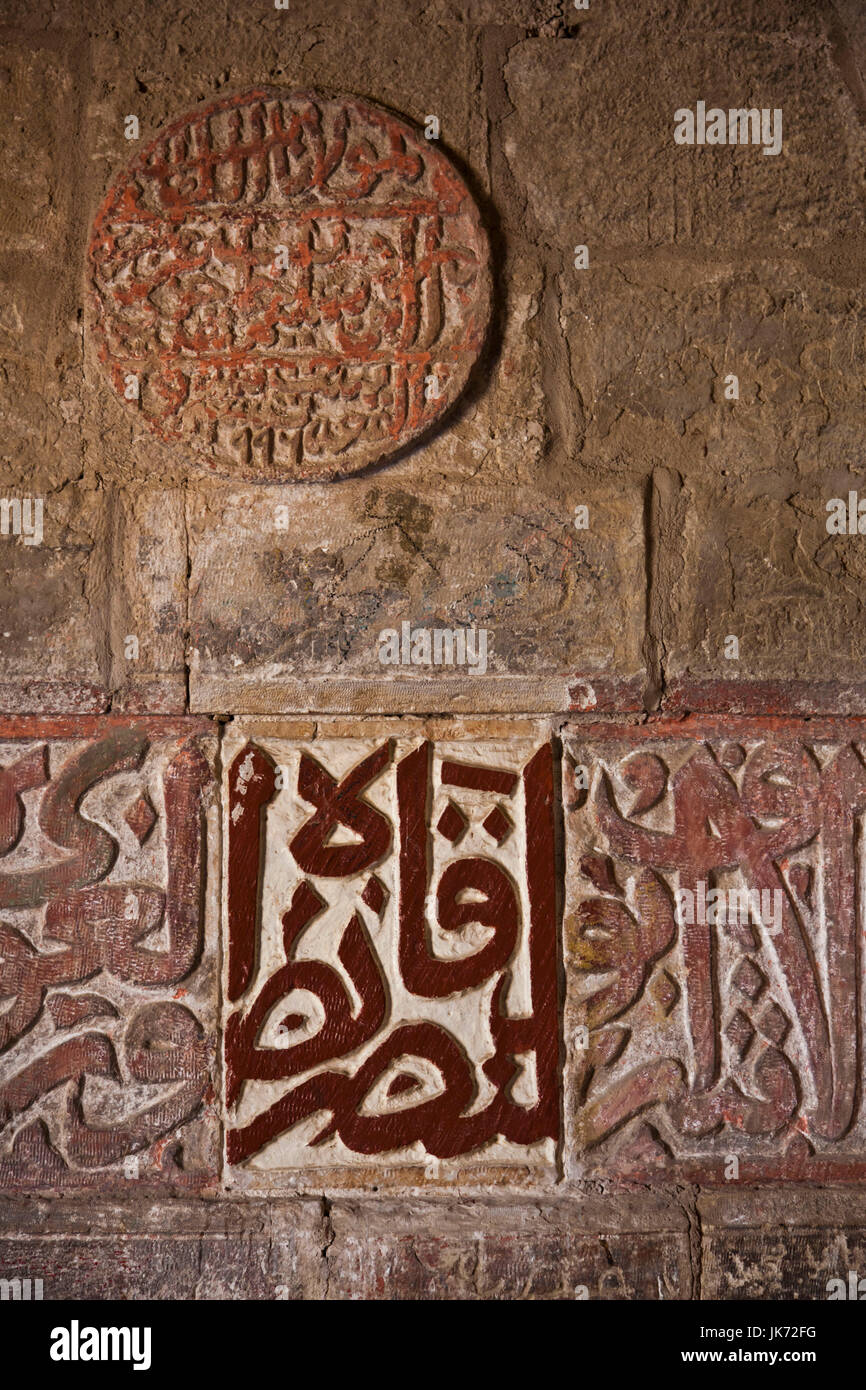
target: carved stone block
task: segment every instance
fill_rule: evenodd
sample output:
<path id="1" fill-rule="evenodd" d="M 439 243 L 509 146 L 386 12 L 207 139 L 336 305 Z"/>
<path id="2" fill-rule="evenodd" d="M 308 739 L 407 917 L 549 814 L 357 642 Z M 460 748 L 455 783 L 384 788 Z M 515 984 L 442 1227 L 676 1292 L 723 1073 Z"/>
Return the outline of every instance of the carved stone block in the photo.
<path id="1" fill-rule="evenodd" d="M 512 738 L 472 730 L 373 721 L 315 732 L 264 723 L 231 729 L 224 744 L 227 932 L 225 1051 L 228 1162 L 241 1185 L 284 1185 L 315 1170 L 327 1171 L 331 1184 L 463 1177 L 487 1182 L 550 1174 L 559 1130 L 553 748 L 543 733 L 528 724 Z"/>
<path id="2" fill-rule="evenodd" d="M 216 1154 L 212 1083 L 216 1002 L 215 917 L 208 893 L 209 859 L 215 859 L 219 824 L 212 803 L 211 739 L 204 720 L 0 719 L 0 1187 L 60 1188 L 155 1180 L 189 1187 L 205 1184 L 214 1172 Z"/>
<path id="3" fill-rule="evenodd" d="M 862 1103 L 863 971 L 863 814 L 866 809 L 866 731 L 861 721 L 709 720 L 573 730 L 566 740 L 565 789 L 568 863 L 564 941 L 568 986 L 566 1016 L 570 1172 L 579 1176 L 604 1172 L 642 1180 L 671 1171 L 688 1180 L 733 1182 L 764 1177 L 830 1180 L 866 1174 L 866 1123 Z"/>
<path id="4" fill-rule="evenodd" d="M 259 89 L 212 103 L 168 126 L 117 179 L 96 216 L 90 251 L 98 353 L 115 388 L 163 440 L 182 443 L 214 471 L 236 478 L 290 481 L 352 473 L 391 454 L 428 429 L 457 397 L 482 344 L 489 310 L 488 248 L 476 207 L 457 171 L 434 144 L 389 112 L 355 100 Z"/>

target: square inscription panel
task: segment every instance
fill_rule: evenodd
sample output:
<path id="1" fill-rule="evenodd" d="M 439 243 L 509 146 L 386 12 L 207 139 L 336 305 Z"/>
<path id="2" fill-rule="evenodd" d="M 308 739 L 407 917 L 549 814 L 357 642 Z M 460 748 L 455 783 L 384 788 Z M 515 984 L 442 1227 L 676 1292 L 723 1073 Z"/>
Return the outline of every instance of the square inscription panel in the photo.
<path id="1" fill-rule="evenodd" d="M 568 1167 L 571 1176 L 616 1175 L 643 1180 L 666 1171 L 696 1182 L 776 1178 L 862 1178 L 866 1170 L 866 1130 L 862 1094 L 864 876 L 862 819 L 866 804 L 866 724 L 862 721 L 690 720 L 633 727 L 598 726 L 566 733 L 563 766 L 567 864 L 565 921 Z"/>
<path id="2" fill-rule="evenodd" d="M 553 1174 L 559 1130 L 556 899 L 555 895 L 553 753 L 549 734 L 523 722 L 515 732 L 402 721 L 307 726 L 242 721 L 227 732 L 223 746 L 225 835 L 225 1029 L 226 1147 L 230 1182 L 248 1187 L 287 1186 L 325 1172 L 332 1183 L 414 1182 L 439 1178 L 484 1182 L 533 1180 Z"/>
<path id="3" fill-rule="evenodd" d="M 216 743 L 206 720 L 67 718 L 0 718 L 0 1187 L 50 1189 L 144 1181 L 196 1187 L 213 1180 L 218 1154 L 212 1084 L 218 975 L 214 953 L 217 935 L 216 860 L 219 826 L 212 766 Z"/>

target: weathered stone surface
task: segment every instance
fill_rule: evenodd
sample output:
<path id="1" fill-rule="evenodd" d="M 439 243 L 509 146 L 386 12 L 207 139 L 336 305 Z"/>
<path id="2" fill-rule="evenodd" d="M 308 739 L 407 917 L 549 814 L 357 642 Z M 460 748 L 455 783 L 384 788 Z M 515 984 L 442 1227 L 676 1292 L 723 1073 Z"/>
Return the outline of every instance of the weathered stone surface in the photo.
<path id="1" fill-rule="evenodd" d="M 607 1212 L 608 1226 L 598 1227 L 583 1203 L 548 1203 L 526 1206 L 519 1201 L 494 1206 L 464 1201 L 458 1207 L 415 1201 L 399 1206 L 374 1202 L 334 1202 L 329 1213 L 334 1239 L 328 1250 L 328 1298 L 467 1299 L 675 1299 L 689 1296 L 688 1242 L 681 1211 L 665 1229 L 622 1230 L 622 1213 Z"/>
<path id="2" fill-rule="evenodd" d="M 323 1296 L 326 1270 L 321 1249 L 324 1229 L 321 1202 L 299 1199 L 276 1212 L 261 1203 L 193 1202 L 175 1198 L 168 1204 L 101 1201 L 90 1197 L 86 1203 L 67 1198 L 62 1203 L 0 1202 L 0 1279 L 42 1279 L 44 1300 L 123 1299 L 244 1299 L 283 1300 Z"/>
<path id="3" fill-rule="evenodd" d="M 701 1297 L 711 1299 L 792 1299 L 822 1301 L 862 1301 L 866 1293 L 866 1202 L 862 1184 L 855 1189 L 827 1184 L 809 1187 L 790 1182 L 770 1188 L 742 1187 L 733 1182 L 722 1190 L 709 1190 L 698 1195 L 695 1208 L 701 1234 Z"/>
<path id="4" fill-rule="evenodd" d="M 595 28 L 615 25 L 638 31 L 668 32 L 690 39 L 695 32 L 704 37 L 709 29 L 723 41 L 732 33 L 739 34 L 759 28 L 760 32 L 784 37 L 789 40 L 808 39 L 813 41 L 823 33 L 828 16 L 808 0 L 762 0 L 759 11 L 751 0 L 646 0 L 637 13 L 627 0 L 612 0 L 603 7 L 590 7 L 584 22 L 592 21 Z M 836 7 L 842 12 L 844 3 Z"/>
<path id="5" fill-rule="evenodd" d="M 5 475 L 0 493 L 0 710 L 15 713 L 56 713 L 101 711 L 108 707 L 108 674 L 103 621 L 104 582 L 103 511 L 99 494 L 83 484 L 43 495 L 18 475 Z"/>
<path id="6" fill-rule="evenodd" d="M 797 480 L 769 472 L 751 480 L 721 479 L 717 484 L 688 483 L 672 489 L 668 506 L 661 518 L 661 543 L 673 580 L 658 627 L 665 652 L 666 699 L 673 707 L 726 709 L 738 683 L 776 681 L 782 704 L 762 708 L 783 708 L 794 697 L 798 680 L 834 684 L 838 694 L 820 691 L 798 700 L 804 713 L 823 708 L 863 711 L 864 607 L 866 600 L 866 549 L 863 536 L 829 534 L 827 503 L 834 496 L 847 502 L 849 491 L 864 492 L 862 476 L 840 467 Z M 715 682 L 731 683 L 722 690 L 700 693 L 700 687 Z"/>
<path id="7" fill-rule="evenodd" d="M 185 635 L 186 619 L 186 541 L 184 503 L 180 490 L 132 489 L 121 494 L 82 482 L 44 492 L 12 475 L 0 490 L 0 710 L 12 713 L 80 713 L 125 710 L 134 713 L 182 713 L 186 707 Z"/>
<path id="8" fill-rule="evenodd" d="M 300 1281 L 291 1258 L 284 1263 L 285 1251 L 273 1244 L 268 1235 L 148 1236 L 95 1234 L 83 1239 L 17 1237 L 0 1240 L 0 1279 L 42 1279 L 44 1300 L 179 1300 L 298 1299 L 322 1297 L 317 1284 Z"/>
<path id="9" fill-rule="evenodd" d="M 72 246 L 76 213 L 75 177 L 80 151 L 70 152 L 68 136 L 76 125 L 81 95 L 75 76 L 82 59 L 77 40 L 42 33 L 24 39 L 4 28 L 0 52 L 0 182 L 2 186 L 0 293 L 0 711 L 97 711 L 107 707 L 108 697 L 101 624 L 94 612 L 99 583 L 99 492 L 93 479 L 81 479 L 81 332 L 76 312 L 79 263 Z M 27 535 L 20 536 L 22 508 Z"/>
<path id="10" fill-rule="evenodd" d="M 862 114 L 866 108 L 866 89 L 864 89 L 863 74 L 866 69 L 866 15 L 857 0 L 839 0 L 834 6 L 834 14 L 826 16 L 830 22 L 830 35 L 834 48 L 834 56 L 851 90 L 852 97 Z"/>
<path id="11" fill-rule="evenodd" d="M 743 1187 L 731 1182 L 725 1189 L 699 1192 L 694 1211 L 701 1230 L 701 1297 L 762 1300 L 782 1298 L 815 1301 L 862 1301 L 866 1294 L 866 1195 L 861 1182 L 857 1188 L 828 1185 L 807 1187 L 792 1181 L 772 1187 Z"/>
<path id="12" fill-rule="evenodd" d="M 694 1216 L 705 1233 L 727 1227 L 732 1229 L 765 1228 L 795 1229 L 799 1227 L 835 1229 L 848 1223 L 855 1229 L 866 1226 L 866 1189 L 842 1184 L 806 1185 L 793 1181 L 787 1184 L 755 1185 L 731 1182 L 722 1187 L 710 1187 L 695 1196 Z"/>
<path id="13" fill-rule="evenodd" d="M 482 346 L 488 315 L 487 243 L 474 202 L 456 170 L 428 140 L 383 109 L 352 99 L 259 88 L 209 104 L 167 126 L 116 181 L 97 214 L 90 249 L 99 355 L 116 390 L 165 441 L 180 443 L 218 472 L 239 478 L 289 479 L 339 476 L 382 461 L 428 430 L 456 399 Z"/>
<path id="14" fill-rule="evenodd" d="M 866 1231 L 847 1226 L 835 1230 L 781 1229 L 777 1228 L 722 1230 L 706 1233 L 703 1243 L 703 1297 L 710 1299 L 804 1300 L 809 1301 L 853 1298 L 860 1300 L 866 1293 L 866 1283 L 857 1291 L 866 1273 Z"/>
<path id="15" fill-rule="evenodd" d="M 187 549 L 185 499 L 180 489 L 143 489 L 123 491 L 115 505 L 111 552 L 123 581 L 113 588 L 111 612 L 111 667 L 114 709 L 162 714 L 183 712 L 186 708 L 186 571 Z"/>
<path id="16" fill-rule="evenodd" d="M 604 687 L 616 683 L 625 708 L 641 707 L 643 614 L 633 601 L 643 579 L 643 504 L 638 488 L 624 488 L 616 498 L 575 482 L 567 494 L 497 487 L 492 499 L 483 487 L 450 484 L 446 495 L 415 479 L 394 485 L 383 479 L 333 488 L 225 491 L 197 498 L 191 509 L 191 695 L 193 707 L 231 712 L 458 710 L 523 712 L 566 709 L 581 702 L 569 693 L 581 678 L 590 685 L 581 707 L 594 708 Z M 470 644 L 462 660 L 456 647 L 425 657 L 422 645 L 403 651 L 403 623 L 412 631 L 463 633 Z M 389 633 L 398 637 L 397 662 L 387 662 Z M 588 510 L 588 529 L 575 529 L 576 507 Z"/>
<path id="17" fill-rule="evenodd" d="M 601 249 L 668 244 L 725 255 L 738 248 L 801 250 L 825 245 L 836 237 L 862 237 L 862 187 L 866 163 L 866 136 L 849 89 L 819 23 L 782 40 L 758 31 L 755 21 L 726 27 L 722 43 L 716 29 L 703 26 L 682 43 L 682 27 L 672 13 L 669 23 L 652 16 L 625 41 L 618 25 L 604 21 L 582 25 L 575 39 L 535 38 L 514 44 L 508 54 L 505 79 L 513 111 L 502 122 L 502 139 L 513 177 L 524 191 L 538 232 L 565 256 L 576 241 Z M 710 109 L 782 109 L 782 153 L 766 157 L 758 145 L 675 145 L 674 112 L 701 101 Z M 669 61 L 674 42 L 678 61 Z"/>
<path id="18" fill-rule="evenodd" d="M 58 265 L 68 233 L 68 218 L 75 191 L 69 177 L 68 151 L 65 147 L 70 119 L 74 119 L 77 103 L 75 76 L 69 62 L 75 55 L 70 47 L 44 34 L 40 43 L 22 44 L 14 40 L 0 44 L 0 107 L 4 116 L 0 155 L 8 197 L 4 210 L 4 249 L 28 256 L 57 258 Z M 46 287 L 43 277 L 42 288 L 56 288 L 57 280 Z"/>
<path id="19" fill-rule="evenodd" d="M 185 14 L 170 5 L 152 7 L 145 23 L 118 28 L 118 0 L 79 0 L 58 16 L 67 21 L 71 10 L 80 30 L 86 31 L 98 80 L 92 85 L 89 114 L 100 159 L 106 159 L 102 183 L 130 149 L 123 135 L 123 116 L 132 109 L 142 114 L 142 134 L 156 133 L 170 115 L 230 92 L 239 92 L 265 83 L 302 90 L 314 88 L 327 92 L 376 93 L 376 101 L 423 127 L 428 112 L 441 115 L 441 139 L 448 148 L 465 151 L 473 113 L 473 29 L 459 16 L 430 14 L 423 19 L 407 9 L 350 0 L 332 0 L 326 13 L 316 0 L 294 0 L 287 10 L 279 10 L 271 3 L 241 17 L 233 0 L 215 0 L 207 18 Z"/>
<path id="20" fill-rule="evenodd" d="M 862 1186 L 856 1190 L 829 1185 L 808 1188 L 792 1183 L 773 1189 L 748 1189 L 732 1184 L 723 1191 L 702 1193 L 696 1201 L 701 1233 L 701 1293 L 704 1298 L 743 1299 L 794 1299 L 824 1301 L 861 1301 L 866 1293 L 866 1210 Z"/>
<path id="21" fill-rule="evenodd" d="M 643 1181 L 673 1173 L 696 1181 L 861 1178 L 866 1170 L 866 1134 L 859 1083 L 862 1067 L 862 909 L 857 888 L 863 869 L 859 822 L 866 805 L 863 725 L 856 721 L 715 720 L 573 730 L 566 739 L 565 780 L 567 863 L 565 923 L 568 1167 L 573 1174 L 614 1174 Z"/>
<path id="22" fill-rule="evenodd" d="M 730 491 L 760 488 L 775 496 L 797 488 L 797 481 L 863 465 L 859 439 L 859 412 L 866 365 L 866 312 L 862 266 L 851 272 L 842 257 L 820 272 L 786 260 L 745 259 L 720 249 L 710 258 L 683 257 L 676 250 L 623 257 L 618 264 L 599 264 L 584 272 L 568 269 L 557 280 L 571 375 L 584 408 L 583 445 L 594 467 L 642 469 L 656 460 L 684 475 L 717 479 Z M 708 536 L 714 532 L 714 518 L 705 505 L 700 511 Z"/>
<path id="23" fill-rule="evenodd" d="M 78 37 L 31 33 L 25 38 L 4 27 L 0 44 L 0 165 L 3 195 L 0 252 L 0 497 L 44 496 L 80 473 L 81 441 L 75 418 L 81 418 L 81 332 L 77 314 L 79 261 L 75 250 L 76 188 L 82 148 L 68 138 L 76 126 L 82 94 L 77 77 L 82 65 L 82 49 Z"/>
<path id="24" fill-rule="evenodd" d="M 323 1173 L 330 1185 L 386 1181 L 491 1181 L 550 1176 L 559 1132 L 554 802 L 551 742 L 531 726 L 506 740 L 494 734 L 434 739 L 435 729 L 401 724 L 358 724 L 352 738 L 334 736 L 321 724 L 314 739 L 286 739 L 266 725 L 232 728 L 223 743 L 226 874 L 225 1069 L 228 1159 L 233 1183 L 249 1186 L 309 1181 Z"/>
<path id="25" fill-rule="evenodd" d="M 211 742 L 207 722 L 68 718 L 0 720 L 0 912 L 0 994 L 5 1006 L 0 1014 L 0 1186 L 58 1189 L 142 1181 L 197 1187 L 214 1179 L 216 1156 L 212 1079 L 216 1018 L 215 862 L 219 830 L 212 794 Z"/>

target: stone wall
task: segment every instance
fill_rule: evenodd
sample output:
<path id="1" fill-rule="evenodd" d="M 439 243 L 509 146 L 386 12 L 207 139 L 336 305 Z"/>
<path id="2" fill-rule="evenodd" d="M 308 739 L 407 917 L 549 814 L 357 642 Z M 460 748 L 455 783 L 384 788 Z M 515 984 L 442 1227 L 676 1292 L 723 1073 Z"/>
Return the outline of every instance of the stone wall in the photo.
<path id="1" fill-rule="evenodd" d="M 43 1278 L 47 1298 L 826 1298 L 828 1280 L 866 1271 L 862 814 L 866 811 L 866 521 L 858 516 L 866 371 L 866 15 L 857 0 L 411 0 L 218 0 L 196 10 L 160 0 L 0 0 L 0 1278 Z M 740 144 L 674 138 L 740 109 Z M 205 139 L 236 191 L 204 196 Z M 380 349 L 397 333 L 400 389 Z M 303 372 L 317 381 L 295 428 Z M 270 225 L 288 238 L 284 267 Z"/>

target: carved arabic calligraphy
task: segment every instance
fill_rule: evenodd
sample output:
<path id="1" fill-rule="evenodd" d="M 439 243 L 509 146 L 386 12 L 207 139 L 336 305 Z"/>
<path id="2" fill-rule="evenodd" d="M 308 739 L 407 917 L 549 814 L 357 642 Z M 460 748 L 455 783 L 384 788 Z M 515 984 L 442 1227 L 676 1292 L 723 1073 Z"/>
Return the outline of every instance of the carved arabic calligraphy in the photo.
<path id="1" fill-rule="evenodd" d="M 584 804 L 568 818 L 574 857 L 565 927 L 567 961 L 573 973 L 566 1027 L 572 1037 L 577 1136 L 591 1167 L 597 1151 L 608 1168 L 630 1172 L 668 1161 L 710 1176 L 731 1152 L 763 1173 L 810 1171 L 809 1164 L 836 1164 L 840 1174 L 863 1154 L 864 1135 L 858 1081 L 862 1050 L 862 924 L 857 885 L 860 880 L 860 820 L 866 808 L 866 769 L 861 746 L 841 724 L 836 729 L 771 732 L 713 729 L 707 739 L 643 734 L 638 745 L 616 732 L 571 749 L 576 761 L 593 769 Z"/>
<path id="2" fill-rule="evenodd" d="M 486 240 L 471 195 L 449 160 L 401 120 L 364 102 L 263 89 L 220 100 L 173 123 L 151 143 L 112 187 L 96 217 L 89 251 L 99 356 L 115 388 L 163 440 L 183 443 L 213 470 L 241 479 L 327 478 L 354 471 L 388 456 L 433 424 L 459 394 L 482 344 L 489 308 Z"/>
<path id="3" fill-rule="evenodd" d="M 269 741 L 266 735 L 241 747 L 228 763 L 228 1000 L 225 1040 L 228 1161 L 261 1169 L 357 1162 L 359 1155 L 418 1162 L 483 1156 L 496 1144 L 525 1161 L 549 1162 L 558 1135 L 556 930 L 551 747 L 473 746 L 462 764 L 427 740 L 334 741 L 308 747 Z M 445 810 L 457 801 L 464 821 L 459 853 L 454 849 Z M 484 825 L 496 806 L 510 833 Z"/>
<path id="4" fill-rule="evenodd" d="M 204 797 L 211 778 L 208 762 L 195 738 L 167 737 L 156 720 L 142 726 L 82 725 L 81 736 L 52 739 L 50 722 L 43 721 L 45 736 L 0 743 L 0 1174 L 5 1185 L 75 1185 L 139 1154 L 153 1177 L 162 1164 L 160 1141 L 175 1143 L 185 1125 L 201 1112 L 210 1081 L 212 1043 L 190 1002 L 178 1002 L 202 960 L 204 945 L 203 897 L 205 872 Z M 196 1163 L 187 1156 L 187 1173 L 162 1171 L 180 1182 L 193 1180 Z"/>

